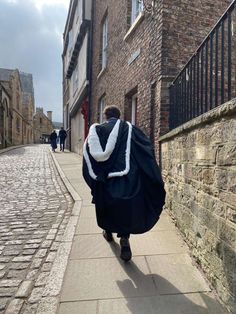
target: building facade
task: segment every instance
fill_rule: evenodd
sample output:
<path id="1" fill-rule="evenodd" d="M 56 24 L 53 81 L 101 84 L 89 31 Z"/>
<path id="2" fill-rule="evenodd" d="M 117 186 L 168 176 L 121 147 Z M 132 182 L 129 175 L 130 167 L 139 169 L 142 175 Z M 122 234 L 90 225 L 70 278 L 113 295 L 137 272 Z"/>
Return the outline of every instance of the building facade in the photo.
<path id="1" fill-rule="evenodd" d="M 0 149 L 7 147 L 11 142 L 11 130 L 10 128 L 11 124 L 10 105 L 10 96 L 6 90 L 0 82 Z"/>
<path id="2" fill-rule="evenodd" d="M 43 109 L 42 107 L 38 107 L 36 108 L 36 112 L 34 115 L 33 119 L 34 139 L 34 143 L 38 144 L 41 143 L 49 143 L 50 141 L 49 139 L 50 135 L 54 128 L 52 121 L 52 111 L 47 111 L 47 115 L 44 114 Z"/>
<path id="3" fill-rule="evenodd" d="M 35 110 L 34 96 L 33 79 L 32 74 L 24 73 L 25 72 L 20 72 L 20 77 L 22 89 L 22 103 L 23 125 L 23 144 L 29 144 L 34 142 L 33 120 L 33 117 Z"/>
<path id="4" fill-rule="evenodd" d="M 8 116 L 7 124 L 5 120 L 4 126 L 6 137 L 5 135 L 4 147 L 14 145 L 28 144 L 33 143 L 33 123 L 34 101 L 33 78 L 31 74 L 26 73 L 22 73 L 17 69 L 13 70 L 5 69 L 0 69 L 0 82 L 3 87 L 5 91 L 9 96 Z"/>
<path id="5" fill-rule="evenodd" d="M 89 59 L 90 61 L 91 43 L 91 20 L 92 0 L 72 0 L 70 3 L 69 11 L 64 34 L 64 48 L 62 57 L 63 59 L 63 117 L 64 127 L 68 134 L 68 140 L 67 142 L 71 150 L 78 153 L 81 153 L 84 140 L 87 134 L 88 128 L 88 124 L 90 89 L 90 77 L 91 73 Z"/>
<path id="6" fill-rule="evenodd" d="M 2 84 L 10 95 L 11 100 L 10 104 L 11 118 L 12 116 L 11 127 L 11 141 L 10 145 L 19 145 L 23 144 L 23 121 L 22 94 L 22 90 L 19 71 L 16 69 L 17 70 L 0 69 L 0 80 Z"/>
<path id="7" fill-rule="evenodd" d="M 121 109 L 124 118 L 139 126 L 151 139 L 157 153 L 159 153 L 159 147 L 158 140 L 160 136 L 168 131 L 169 121 L 169 86 L 174 77 L 187 61 L 227 7 L 230 1 L 223 0 L 197 1 L 192 2 L 167 0 L 156 1 L 156 5 L 152 13 L 147 12 L 142 2 L 138 0 L 96 0 L 93 12 L 93 27 L 92 92 L 90 113 L 92 122 L 102 121 L 102 111 L 105 105 L 118 105 Z"/>

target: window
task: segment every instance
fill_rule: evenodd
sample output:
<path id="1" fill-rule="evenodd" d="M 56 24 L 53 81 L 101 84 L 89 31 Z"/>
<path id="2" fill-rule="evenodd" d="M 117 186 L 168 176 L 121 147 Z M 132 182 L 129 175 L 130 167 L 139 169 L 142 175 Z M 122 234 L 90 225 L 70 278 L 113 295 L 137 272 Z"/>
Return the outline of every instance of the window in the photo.
<path id="1" fill-rule="evenodd" d="M 68 130 L 69 126 L 69 104 L 67 104 L 66 107 L 66 120 L 65 118 L 66 123 L 66 127 Z"/>
<path id="2" fill-rule="evenodd" d="M 78 73 L 78 63 L 73 73 L 73 79 L 72 77 L 73 83 L 73 93 L 75 93 L 78 87 L 79 76 Z"/>
<path id="3" fill-rule="evenodd" d="M 141 0 L 131 0 L 132 2 L 131 20 L 131 25 L 133 24 L 139 14 L 139 13 L 143 11 L 143 1 Z"/>
<path id="4" fill-rule="evenodd" d="M 132 102 L 131 117 L 131 122 L 134 126 L 136 124 L 137 108 L 137 100 L 138 102 L 137 94 L 136 94 L 132 96 Z"/>
<path id="5" fill-rule="evenodd" d="M 20 132 L 20 121 L 18 117 L 16 120 L 16 129 L 19 134 Z"/>
<path id="6" fill-rule="evenodd" d="M 82 15 L 83 9 L 82 5 L 83 7 L 83 2 L 82 0 L 78 0 L 78 3 L 76 7 L 75 17 L 76 21 L 76 23 L 77 25 L 79 21 L 80 24 L 82 21 Z"/>
<path id="7" fill-rule="evenodd" d="M 100 99 L 99 104 L 98 113 L 98 117 L 99 123 L 103 123 L 105 120 L 103 115 L 103 111 L 106 105 L 105 100 L 105 96 L 104 96 Z"/>
<path id="8" fill-rule="evenodd" d="M 125 120 L 129 121 L 130 122 L 134 125 L 138 124 L 137 123 L 137 112 L 138 98 L 137 87 L 136 87 L 130 91 L 125 97 L 124 116 Z"/>
<path id="9" fill-rule="evenodd" d="M 103 22 L 102 27 L 102 69 L 106 68 L 107 64 L 107 55 L 108 39 L 108 20 L 107 16 L 106 16 Z"/>
<path id="10" fill-rule="evenodd" d="M 68 43 L 69 59 L 71 57 L 73 49 L 73 32 L 72 28 L 69 32 L 69 36 L 68 34 L 69 38 Z"/>

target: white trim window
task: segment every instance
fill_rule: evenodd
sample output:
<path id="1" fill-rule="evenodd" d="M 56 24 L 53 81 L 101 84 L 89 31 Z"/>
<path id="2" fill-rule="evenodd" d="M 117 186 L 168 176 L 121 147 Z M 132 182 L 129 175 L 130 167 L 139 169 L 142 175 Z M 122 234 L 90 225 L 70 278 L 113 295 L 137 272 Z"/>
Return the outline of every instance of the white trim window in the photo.
<path id="1" fill-rule="evenodd" d="M 73 49 L 73 32 L 72 28 L 69 32 L 69 36 L 68 34 L 69 39 L 68 44 L 69 58 L 71 57 Z"/>
<path id="2" fill-rule="evenodd" d="M 136 94 L 132 96 L 132 102 L 131 117 L 131 122 L 134 126 L 136 124 L 136 120 L 137 106 L 137 100 L 138 102 L 137 94 Z"/>
<path id="3" fill-rule="evenodd" d="M 78 21 L 81 25 L 82 21 L 83 7 L 83 2 L 82 0 L 78 0 L 78 2 L 76 8 L 75 16 L 76 20 L 76 24 L 78 24 Z"/>
<path id="4" fill-rule="evenodd" d="M 104 122 L 105 122 L 105 121 L 103 113 L 104 109 L 106 105 L 105 98 L 105 96 L 104 96 L 100 99 L 99 104 L 99 122 L 100 124 Z"/>
<path id="5" fill-rule="evenodd" d="M 108 17 L 106 16 L 102 25 L 102 69 L 106 68 L 107 64 L 107 56 L 108 40 Z"/>
<path id="6" fill-rule="evenodd" d="M 78 68 L 78 63 L 75 69 L 74 70 L 72 78 L 73 76 L 73 93 L 75 93 L 78 88 L 79 77 Z"/>
<path id="7" fill-rule="evenodd" d="M 131 0 L 132 2 L 131 18 L 131 25 L 132 25 L 140 13 L 141 12 L 143 11 L 143 1 L 137 0 Z"/>

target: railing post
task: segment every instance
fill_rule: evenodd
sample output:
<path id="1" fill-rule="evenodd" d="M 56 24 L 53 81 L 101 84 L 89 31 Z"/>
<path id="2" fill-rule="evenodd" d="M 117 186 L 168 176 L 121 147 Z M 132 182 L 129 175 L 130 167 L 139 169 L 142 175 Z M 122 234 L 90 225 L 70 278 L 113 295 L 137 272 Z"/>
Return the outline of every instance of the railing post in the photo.
<path id="1" fill-rule="evenodd" d="M 231 98 L 231 63 L 232 55 L 231 57 L 232 49 L 232 28 L 231 30 L 232 25 L 231 16 L 231 11 L 229 11 L 228 14 L 228 100 L 232 99 Z"/>
<path id="2" fill-rule="evenodd" d="M 224 103 L 224 98 L 225 92 L 224 87 L 225 83 L 223 82 L 225 82 L 224 77 L 225 73 L 224 75 L 224 64 L 225 60 L 224 55 L 224 41 L 225 43 L 224 34 L 224 19 L 222 20 L 221 31 L 221 103 Z"/>

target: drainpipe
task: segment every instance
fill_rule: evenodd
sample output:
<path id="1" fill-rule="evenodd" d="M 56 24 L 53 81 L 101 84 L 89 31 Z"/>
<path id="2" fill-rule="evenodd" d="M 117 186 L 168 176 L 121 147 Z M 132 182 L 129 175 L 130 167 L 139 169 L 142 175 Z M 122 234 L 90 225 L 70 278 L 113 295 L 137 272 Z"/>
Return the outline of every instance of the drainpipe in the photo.
<path id="1" fill-rule="evenodd" d="M 91 122 L 91 115 L 92 97 L 92 72 L 93 54 L 93 34 L 94 22 L 95 2 L 94 0 L 90 0 L 92 1 L 91 6 L 91 21 L 90 25 L 89 42 L 89 47 L 88 62 L 89 66 L 88 75 L 89 83 L 88 102 L 88 122 L 90 128 Z"/>

